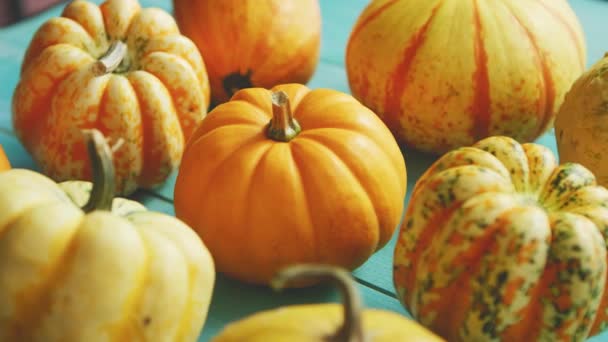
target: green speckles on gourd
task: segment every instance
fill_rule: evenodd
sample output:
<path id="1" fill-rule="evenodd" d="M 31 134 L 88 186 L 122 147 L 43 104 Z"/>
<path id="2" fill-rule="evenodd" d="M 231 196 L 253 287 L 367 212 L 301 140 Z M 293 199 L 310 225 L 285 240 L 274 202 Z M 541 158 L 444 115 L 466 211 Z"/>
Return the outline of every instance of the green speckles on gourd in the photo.
<path id="1" fill-rule="evenodd" d="M 545 185 L 544 189 L 539 199 L 544 206 L 550 210 L 556 210 L 564 205 L 569 200 L 573 193 L 579 189 L 596 184 L 595 177 L 590 171 L 579 164 L 573 163 L 565 163 L 556 168 L 553 174 Z"/>
<path id="2" fill-rule="evenodd" d="M 528 190 L 529 169 L 527 156 L 521 144 L 520 144 L 514 139 L 506 137 L 490 137 L 477 142 L 474 146 L 490 153 L 496 157 L 507 169 L 509 172 L 510 177 L 516 190 L 520 192 L 527 192 Z"/>
<path id="3" fill-rule="evenodd" d="M 606 275 L 606 246 L 603 238 L 599 233 L 592 222 L 579 215 L 570 213 L 560 212 L 551 215 L 553 235 L 547 268 L 555 273 L 546 302 L 544 302 L 545 322 L 547 329 L 545 337 L 555 340 L 562 336 L 571 336 L 577 340 L 583 340 L 588 333 L 593 322 L 594 313 L 599 306 Z"/>
<path id="4" fill-rule="evenodd" d="M 596 69 L 594 74 L 593 76 L 594 78 L 598 78 L 602 77 L 607 74 L 608 74 L 608 63 L 607 63 L 603 65 L 602 65 Z"/>

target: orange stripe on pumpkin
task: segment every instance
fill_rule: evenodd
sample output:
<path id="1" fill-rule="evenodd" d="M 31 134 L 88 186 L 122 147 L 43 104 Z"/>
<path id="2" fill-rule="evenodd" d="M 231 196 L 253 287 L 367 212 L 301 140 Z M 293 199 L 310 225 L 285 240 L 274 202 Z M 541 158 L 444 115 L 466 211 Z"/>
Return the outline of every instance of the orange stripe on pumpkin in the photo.
<path id="1" fill-rule="evenodd" d="M 523 335 L 524 336 L 531 341 L 537 340 L 543 325 L 543 308 L 542 304 L 538 299 L 543 291 L 548 287 L 549 283 L 544 276 L 548 273 L 545 271 L 539 282 L 534 286 L 530 287 L 527 292 L 527 297 L 531 299 L 526 307 L 525 305 L 520 311 L 519 315 L 521 318 L 518 323 L 508 326 L 501 335 L 501 338 L 506 341 L 519 341 Z"/>
<path id="2" fill-rule="evenodd" d="M 474 52 L 476 68 L 473 74 L 473 90 L 474 96 L 471 108 L 471 112 L 474 118 L 474 121 L 471 134 L 475 140 L 479 140 L 488 136 L 490 127 L 491 114 L 490 86 L 488 68 L 488 56 L 483 41 L 483 29 L 477 1 L 473 1 L 473 22 L 475 31 L 474 34 Z"/>
<path id="3" fill-rule="evenodd" d="M 351 45 L 350 42 L 360 33 L 362 29 L 384 12 L 386 10 L 396 3 L 399 0 L 389 0 L 385 4 L 381 6 L 366 17 L 361 19 L 355 27 L 352 32 L 349 39 L 349 43 L 347 47 L 347 54 L 349 54 Z"/>
<path id="4" fill-rule="evenodd" d="M 418 50 L 421 48 L 425 41 L 427 31 L 438 10 L 443 3 L 443 0 L 433 9 L 428 19 L 413 36 L 403 54 L 403 58 L 391 74 L 387 85 L 384 109 L 384 116 L 388 127 L 396 132 L 399 128 L 399 122 L 398 118 L 401 107 L 401 101 L 406 85 L 406 81 Z"/>
<path id="5" fill-rule="evenodd" d="M 462 206 L 463 202 L 457 202 L 445 209 L 439 211 L 430 218 L 422 230 L 417 243 L 415 247 L 412 251 L 406 252 L 404 258 L 411 261 L 411 267 L 408 269 L 400 267 L 396 268 L 394 274 L 394 280 L 396 285 L 406 289 L 406 298 L 402 298 L 404 303 L 409 307 L 411 293 L 415 286 L 417 269 L 417 265 L 422 254 L 430 245 L 438 230 L 445 226 L 455 212 Z M 406 216 L 403 225 L 402 230 L 408 229 L 407 224 L 408 220 Z M 407 217 L 411 216 L 412 212 L 408 212 Z"/>
<path id="6" fill-rule="evenodd" d="M 432 289 L 434 301 L 430 301 L 420 308 L 420 316 L 431 316 L 436 313 L 436 317 L 430 328 L 449 341 L 463 341 L 467 336 L 461 336 L 461 331 L 476 305 L 473 284 L 484 271 L 485 257 L 497 255 L 499 247 L 495 237 L 507 234 L 507 226 L 503 220 L 499 219 L 485 228 L 482 234 L 476 237 L 474 243 L 451 260 L 450 264 L 456 267 L 464 265 L 464 269 L 445 287 Z M 507 285 L 504 300 L 509 300 L 510 290 Z M 435 273 L 436 269 L 429 269 L 431 275 Z M 493 306 L 490 311 L 496 311 Z"/>
<path id="7" fill-rule="evenodd" d="M 568 21 L 555 9 L 547 5 L 543 0 L 538 0 L 538 3 L 550 14 L 559 22 L 561 23 L 568 32 L 569 35 L 577 47 L 577 52 L 582 69 L 584 69 L 586 65 L 586 62 L 583 55 L 583 51 L 584 49 L 583 44 L 580 40 L 577 34 Z"/>
<path id="8" fill-rule="evenodd" d="M 350 59 L 352 47 L 353 42 L 362 30 L 364 28 L 375 19 L 383 13 L 394 4 L 398 1 L 396 0 L 391 0 L 381 6 L 366 17 L 360 19 L 351 33 L 347 43 L 346 52 L 346 59 L 347 63 L 346 67 L 349 68 L 348 62 Z M 359 94 L 354 94 L 359 100 L 367 98 L 368 93 L 370 84 L 369 79 L 366 75 L 362 75 L 359 86 Z M 378 111 L 374 108 L 371 109 L 375 112 Z M 350 69 L 348 73 L 350 75 Z"/>
<path id="9" fill-rule="evenodd" d="M 539 122 L 538 129 L 535 135 L 540 135 L 547 127 L 553 117 L 556 93 L 555 89 L 555 85 L 546 56 L 539 46 L 538 42 L 528 27 L 511 11 L 512 16 L 527 36 L 534 48 L 532 52 L 535 53 L 538 66 L 542 73 L 543 85 L 541 89 L 541 94 L 538 99 L 538 105 L 540 118 Z M 530 138 L 537 138 L 535 136 Z"/>

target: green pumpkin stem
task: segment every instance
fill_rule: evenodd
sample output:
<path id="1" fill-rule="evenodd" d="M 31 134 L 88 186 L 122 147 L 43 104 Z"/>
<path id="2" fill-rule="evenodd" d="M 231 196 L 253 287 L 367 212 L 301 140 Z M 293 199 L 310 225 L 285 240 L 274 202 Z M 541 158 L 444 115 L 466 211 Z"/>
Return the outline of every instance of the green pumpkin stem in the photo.
<path id="1" fill-rule="evenodd" d="M 81 209 L 87 213 L 97 210 L 111 210 L 114 195 L 115 187 L 114 170 L 112 158 L 112 150 L 101 132 L 95 129 L 82 130 L 86 138 L 86 143 L 92 171 L 93 185 L 88 202 Z"/>
<path id="2" fill-rule="evenodd" d="M 117 40 L 112 42 L 109 48 L 105 54 L 101 57 L 99 59 L 96 64 L 96 72 L 98 75 L 102 75 L 114 72 L 121 64 L 126 56 L 127 50 L 127 46 L 123 41 Z"/>
<path id="3" fill-rule="evenodd" d="M 267 133 L 268 137 L 276 141 L 284 142 L 288 142 L 294 138 L 300 133 L 301 129 L 300 125 L 295 119 L 292 114 L 291 108 L 288 96 L 284 91 L 279 91 L 277 92 L 273 92 L 271 96 L 273 112 L 273 117 L 268 125 Z"/>
<path id="4" fill-rule="evenodd" d="M 333 334 L 325 338 L 330 342 L 364 342 L 364 334 L 361 319 L 362 303 L 354 282 L 350 273 L 343 269 L 331 266 L 315 265 L 308 265 L 304 264 L 289 267 L 281 271 L 272 279 L 271 286 L 276 290 L 280 290 L 289 284 L 295 281 L 304 281 L 308 280 L 323 281 L 328 281 L 337 285 L 342 296 L 344 305 L 343 318 L 343 325 Z"/>

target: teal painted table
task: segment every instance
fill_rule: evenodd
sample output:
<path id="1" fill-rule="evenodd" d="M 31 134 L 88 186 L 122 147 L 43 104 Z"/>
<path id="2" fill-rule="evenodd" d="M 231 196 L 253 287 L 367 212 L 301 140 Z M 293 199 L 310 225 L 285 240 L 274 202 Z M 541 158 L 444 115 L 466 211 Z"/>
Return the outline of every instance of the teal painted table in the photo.
<path id="1" fill-rule="evenodd" d="M 207 341 L 225 325 L 255 312 L 288 304 L 338 301 L 339 297 L 333 289 L 325 286 L 275 293 L 267 288 L 245 285 L 218 274 L 209 315 L 199 341 Z M 11 97 L 18 78 L 20 63 L 28 43 L 36 29 L 49 18 L 60 14 L 63 6 L 58 6 L 30 19 L 0 30 L 0 73 L 2 81 L 0 87 L 0 142 L 4 147 L 13 167 L 37 169 L 32 160 L 12 133 L 11 116 Z M 368 1 L 364 0 L 320 0 L 322 6 L 323 30 L 321 61 L 309 86 L 313 88 L 324 87 L 349 92 L 344 66 L 344 52 L 348 36 L 356 19 Z M 395 242 L 394 237 L 390 243 L 354 272 L 366 306 L 394 311 L 409 316 L 396 299 L 392 283 L 392 254 Z M 600 59 L 608 48 L 605 20 L 608 16 L 608 2 L 604 0 L 570 0 L 571 4 L 582 22 L 588 45 L 588 66 Z M 153 210 L 173 214 L 173 188 L 175 179 L 175 174 L 165 185 L 154 191 L 138 191 L 132 197 Z M 416 180 L 434 159 L 406 149 L 405 154 L 408 171 L 408 198 Z M 159 7 L 171 12 L 171 2 L 167 0 L 140 0 L 144 7 Z M 537 141 L 556 152 L 554 135 L 550 131 Z M 589 340 L 593 342 L 608 341 L 608 332 Z"/>

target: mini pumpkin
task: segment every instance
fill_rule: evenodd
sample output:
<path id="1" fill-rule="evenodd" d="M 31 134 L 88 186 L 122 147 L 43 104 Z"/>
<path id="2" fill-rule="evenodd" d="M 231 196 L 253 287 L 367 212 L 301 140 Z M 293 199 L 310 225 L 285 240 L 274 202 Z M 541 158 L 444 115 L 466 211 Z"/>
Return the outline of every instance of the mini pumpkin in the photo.
<path id="1" fill-rule="evenodd" d="M 209 75 L 213 102 L 217 104 L 227 101 L 239 89 L 254 87 L 270 88 L 277 85 L 287 83 L 306 83 L 312 76 L 318 64 L 321 41 L 321 14 L 318 0 L 173 0 L 175 18 L 182 32 L 196 43 L 205 61 Z"/>
<path id="2" fill-rule="evenodd" d="M 584 33 L 576 14 L 566 0 L 519 1 L 515 0 L 492 1 L 474 0 L 449 1 L 439 0 L 372 0 L 360 15 L 349 37 L 345 60 L 349 85 L 354 96 L 382 117 L 399 141 L 413 148 L 438 155 L 459 147 L 468 146 L 486 137 L 500 135 L 509 136 L 521 142 L 533 141 L 549 129 L 568 89 L 585 68 L 587 50 Z"/>
<path id="3" fill-rule="evenodd" d="M 556 138 L 559 157 L 561 162 L 575 162 L 583 165 L 593 172 L 601 185 L 608 186 L 608 162 L 606 154 L 608 147 L 608 52 L 604 58 L 598 61 L 575 82 L 569 91 L 556 117 L 555 126 Z"/>
<path id="4" fill-rule="evenodd" d="M 180 33 L 174 20 L 167 12 L 154 8 L 142 9 L 136 0 L 107 0 L 99 6 L 83 0 L 76 0 L 67 5 L 60 17 L 51 18 L 38 29 L 29 45 L 23 61 L 21 77 L 13 95 L 13 124 L 18 137 L 44 173 L 56 181 L 75 179 L 91 179 L 91 170 L 88 165 L 85 144 L 79 130 L 96 128 L 111 140 L 124 139 L 124 146 L 114 155 L 117 193 L 129 194 L 139 187 L 149 188 L 161 184 L 178 165 L 182 155 L 184 142 L 206 114 L 209 103 L 209 84 L 204 63 L 194 43 Z"/>
<path id="5" fill-rule="evenodd" d="M 406 187 L 406 172 L 404 158 L 396 142 L 384 124 L 369 110 L 349 95 L 330 89 L 311 89 L 299 84 L 279 85 L 271 89 L 251 88 L 237 92 L 230 101 L 216 107 L 201 124 L 187 145 L 177 178 L 174 195 L 176 215 L 197 231 L 213 255 L 218 271 L 246 282 L 266 284 L 279 269 L 293 263 L 310 262 L 329 264 L 352 269 L 360 265 L 389 241 L 401 218 Z"/>
<path id="6" fill-rule="evenodd" d="M 114 187 L 110 151 L 101 134 L 95 130 L 89 132 L 88 148 L 92 158 L 95 182 L 70 181 L 57 184 L 44 175 L 25 169 L 14 169 L 0 173 L 0 341 L 160 341 L 196 341 L 205 321 L 213 287 L 215 274 L 211 256 L 197 235 L 186 225 L 174 217 L 149 211 L 140 203 L 120 198 L 112 199 Z"/>
<path id="7" fill-rule="evenodd" d="M 273 278 L 272 286 L 279 291 L 291 283 L 305 281 L 330 281 L 337 284 L 345 304 L 318 304 L 296 305 L 260 312 L 228 325 L 218 335 L 213 338 L 211 342 L 246 342 L 312 341 L 377 342 L 400 342 L 405 341 L 428 342 L 438 342 L 445 341 L 425 328 L 413 321 L 393 312 L 373 309 L 363 309 L 360 297 L 350 274 L 344 269 L 319 265 L 296 265 L 283 270 Z"/>
<path id="8" fill-rule="evenodd" d="M 10 162 L 4 151 L 3 147 L 0 144 L 0 171 L 2 171 L 7 170 L 11 168 Z"/>
<path id="9" fill-rule="evenodd" d="M 544 146 L 532 143 L 520 144 L 511 138 L 500 136 L 481 140 L 471 147 L 463 147 L 445 154 L 432 165 L 416 183 L 406 213 L 394 253 L 394 280 L 399 298 L 412 315 L 425 326 L 450 341 L 582 341 L 604 329 L 607 323 L 608 295 L 606 291 L 606 239 L 608 235 L 608 190 L 596 184 L 595 176 L 582 165 L 573 163 L 558 164 L 552 152 Z"/>

